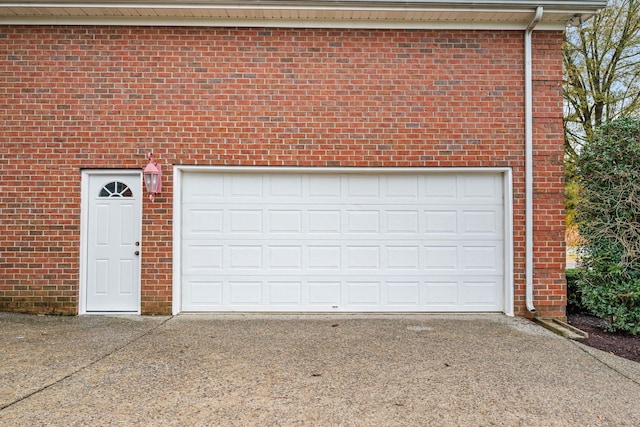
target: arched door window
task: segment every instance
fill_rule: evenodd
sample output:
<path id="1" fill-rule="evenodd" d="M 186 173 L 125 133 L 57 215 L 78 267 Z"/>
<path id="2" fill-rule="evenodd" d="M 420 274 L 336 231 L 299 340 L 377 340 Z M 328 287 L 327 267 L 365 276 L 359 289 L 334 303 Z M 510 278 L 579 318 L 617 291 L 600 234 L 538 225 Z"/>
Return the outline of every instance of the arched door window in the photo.
<path id="1" fill-rule="evenodd" d="M 101 190 L 99 194 L 99 198 L 114 198 L 133 197 L 133 194 L 130 188 L 125 184 L 116 180 L 105 185 Z"/>

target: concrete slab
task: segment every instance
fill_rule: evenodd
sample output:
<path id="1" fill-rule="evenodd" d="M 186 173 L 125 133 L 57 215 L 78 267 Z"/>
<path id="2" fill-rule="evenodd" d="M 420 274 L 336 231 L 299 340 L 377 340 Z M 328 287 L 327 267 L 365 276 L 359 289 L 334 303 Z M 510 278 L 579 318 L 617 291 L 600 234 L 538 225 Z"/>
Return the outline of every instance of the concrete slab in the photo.
<path id="1" fill-rule="evenodd" d="M 584 339 L 589 337 L 588 333 L 572 326 L 572 325 L 557 319 L 549 319 L 536 318 L 534 321 L 550 331 L 562 336 L 566 338 L 575 339 Z"/>
<path id="2" fill-rule="evenodd" d="M 170 318 L 84 316 L 72 318 L 26 316 L 0 313 L 0 344 L 2 349 L 0 425 L 271 425 L 275 426 L 528 425 L 538 426 L 595 425 L 635 426 L 640 416 L 640 364 L 596 351 L 556 335 L 524 319 L 495 315 L 182 315 Z"/>

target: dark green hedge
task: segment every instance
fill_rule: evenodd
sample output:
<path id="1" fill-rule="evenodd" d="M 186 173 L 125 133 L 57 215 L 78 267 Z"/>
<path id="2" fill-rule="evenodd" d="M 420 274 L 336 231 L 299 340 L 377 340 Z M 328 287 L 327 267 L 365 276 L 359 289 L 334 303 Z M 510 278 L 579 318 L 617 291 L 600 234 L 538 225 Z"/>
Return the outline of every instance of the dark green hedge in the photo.
<path id="1" fill-rule="evenodd" d="M 640 329 L 640 120 L 627 118 L 614 121 L 600 128 L 596 138 L 584 145 L 579 157 L 576 170 L 579 187 L 579 198 L 576 210 L 576 220 L 583 243 L 579 263 L 580 269 L 568 274 L 570 310 L 586 311 L 607 321 L 609 330 L 637 334 Z"/>

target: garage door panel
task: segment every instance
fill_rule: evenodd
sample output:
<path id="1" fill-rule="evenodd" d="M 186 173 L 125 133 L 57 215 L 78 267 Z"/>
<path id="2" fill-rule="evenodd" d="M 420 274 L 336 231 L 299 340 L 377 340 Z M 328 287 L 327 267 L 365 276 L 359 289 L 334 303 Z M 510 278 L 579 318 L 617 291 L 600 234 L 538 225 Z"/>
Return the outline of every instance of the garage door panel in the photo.
<path id="1" fill-rule="evenodd" d="M 501 205 L 495 205 L 489 206 L 483 209 L 469 208 L 468 205 L 463 205 L 459 209 L 451 210 L 432 209 L 423 211 L 424 225 L 424 234 L 430 238 L 452 239 L 456 240 L 463 239 L 485 239 L 488 237 L 495 239 L 502 239 L 503 217 Z"/>
<path id="2" fill-rule="evenodd" d="M 381 301 L 380 294 L 381 293 L 379 281 L 346 281 L 344 286 L 345 292 L 345 296 L 344 300 L 346 305 L 350 307 L 358 306 L 363 307 L 378 307 Z"/>
<path id="3" fill-rule="evenodd" d="M 183 259 L 183 267 L 185 271 L 194 272 L 198 272 L 201 274 L 212 273 L 216 273 L 220 271 L 224 268 L 223 263 L 223 259 L 224 247 L 220 245 L 210 244 L 191 244 L 185 247 L 185 255 Z"/>
<path id="4" fill-rule="evenodd" d="M 341 222 L 342 212 L 339 210 L 307 210 L 308 224 L 308 230 L 310 234 L 328 234 L 334 238 L 341 234 Z"/>
<path id="5" fill-rule="evenodd" d="M 281 209 L 277 210 L 269 210 L 267 213 L 268 222 L 267 223 L 267 229 L 268 233 L 281 234 L 299 234 L 303 232 L 303 211 L 299 209 Z"/>
<path id="6" fill-rule="evenodd" d="M 229 219 L 228 223 L 230 224 L 229 233 L 234 234 L 240 234 L 253 233 L 258 235 L 262 235 L 263 225 L 263 214 L 262 210 L 246 209 L 230 209 L 228 214 Z"/>
<path id="7" fill-rule="evenodd" d="M 431 280 L 423 280 L 420 276 L 410 280 L 395 277 L 386 279 L 370 276 L 359 275 L 351 279 L 311 281 L 304 278 L 293 280 L 287 276 L 277 276 L 268 280 L 250 276 L 244 277 L 217 276 L 211 280 L 185 280 L 188 289 L 183 294 L 184 303 L 189 305 L 191 311 L 301 311 L 302 306 L 308 311 L 379 311 L 383 304 L 387 311 L 495 311 L 495 307 L 502 304 L 500 277 L 478 281 L 472 277 L 455 281 L 447 280 L 446 276 L 436 276 Z"/>
<path id="8" fill-rule="evenodd" d="M 459 179 L 461 186 L 462 197 L 466 200 L 477 200 L 481 199 L 487 201 L 493 201 L 502 196 L 501 183 L 499 177 L 494 175 L 488 175 L 480 176 L 477 175 L 473 176 L 460 176 Z"/>
<path id="9" fill-rule="evenodd" d="M 440 308 L 449 307 L 454 309 L 459 307 L 459 291 L 460 289 L 458 281 L 434 278 L 433 280 L 426 281 L 424 286 L 425 298 L 425 304 L 430 307 L 442 307 Z"/>
<path id="10" fill-rule="evenodd" d="M 352 271 L 374 270 L 376 271 L 380 269 L 380 247 L 376 246 L 367 246 L 347 245 L 345 253 L 346 257 L 345 263 L 346 269 Z"/>
<path id="11" fill-rule="evenodd" d="M 384 269 L 392 271 L 414 271 L 416 272 L 420 270 L 420 247 L 417 245 L 392 245 L 388 246 L 385 246 L 385 261 Z"/>
<path id="12" fill-rule="evenodd" d="M 342 267 L 342 247 L 335 245 L 310 245 L 307 247 L 308 255 L 307 265 L 309 269 L 317 271 L 318 270 L 331 270 L 331 272 L 339 271 Z"/>
<path id="13" fill-rule="evenodd" d="M 255 245 L 229 245 L 228 268 L 231 271 L 235 271 L 241 273 L 247 270 L 263 270 L 263 247 Z"/>
<path id="14" fill-rule="evenodd" d="M 436 244 L 424 247 L 424 267 L 427 272 L 435 272 L 445 270 L 456 272 L 459 270 L 459 246 L 452 246 L 444 244 Z"/>
<path id="15" fill-rule="evenodd" d="M 466 236 L 468 235 L 501 236 L 501 223 L 500 219 L 501 215 L 495 210 L 465 210 L 461 212 L 462 216 L 462 224 L 461 233 Z"/>
<path id="16" fill-rule="evenodd" d="M 346 233 L 350 234 L 371 233 L 380 234 L 380 214 L 379 210 L 347 210 L 346 212 L 347 222 L 346 220 L 347 226 Z"/>
<path id="17" fill-rule="evenodd" d="M 185 229 L 184 237 L 191 238 L 202 237 L 208 235 L 213 235 L 222 233 L 224 230 L 224 212 L 220 209 L 202 209 L 193 208 L 185 210 L 186 214 L 185 219 L 189 225 Z"/>
<path id="18" fill-rule="evenodd" d="M 226 175 L 227 181 L 226 197 L 231 200 L 238 199 L 244 201 L 250 200 L 253 198 L 262 198 L 264 194 L 264 182 L 263 184 L 264 177 L 260 175 L 234 174 Z"/>
<path id="19" fill-rule="evenodd" d="M 186 311 L 499 311 L 503 309 L 504 277 L 502 179 L 496 174 L 329 174 L 196 172 L 184 174 L 182 194 L 182 309 Z"/>
<path id="20" fill-rule="evenodd" d="M 463 300 L 463 306 L 469 308 L 474 307 L 477 309 L 482 309 L 494 306 L 501 303 L 501 287 L 497 277 L 493 280 L 476 281 L 471 279 L 463 282 L 461 288 L 461 292 Z"/>
<path id="21" fill-rule="evenodd" d="M 303 193 L 303 181 L 302 176 L 296 175 L 280 175 L 271 177 L 267 182 L 268 183 L 267 190 L 267 197 L 281 200 L 300 199 Z"/>
<path id="22" fill-rule="evenodd" d="M 292 306 L 296 308 L 302 305 L 302 281 L 269 281 L 267 284 L 267 290 L 268 306 Z"/>
<path id="23" fill-rule="evenodd" d="M 478 275 L 487 271 L 495 274 L 498 270 L 499 264 L 498 251 L 496 246 L 468 246 L 462 248 L 463 271 L 468 272 L 471 270 L 476 270 Z"/>
<path id="24" fill-rule="evenodd" d="M 183 175 L 183 187 L 190 190 L 183 193 L 183 201 L 184 205 L 201 203 L 214 202 L 224 198 L 224 187 L 225 175 L 219 174 L 192 173 Z"/>
<path id="25" fill-rule="evenodd" d="M 254 280 L 250 281 L 241 280 L 229 280 L 228 283 L 229 306 L 239 306 L 256 309 L 254 308 L 263 306 L 263 285 L 261 281 Z"/>
<path id="26" fill-rule="evenodd" d="M 433 201 L 438 200 L 445 200 L 449 202 L 456 201 L 458 198 L 458 176 L 450 174 L 446 174 L 442 175 L 433 175 L 424 177 L 424 199 Z"/>
<path id="27" fill-rule="evenodd" d="M 313 307 L 317 307 L 324 309 L 336 307 L 340 305 L 341 289 L 342 283 L 339 281 L 309 281 L 307 286 L 308 306 Z"/>
<path id="28" fill-rule="evenodd" d="M 383 230 L 387 233 L 385 234 L 402 237 L 404 235 L 414 236 L 418 235 L 420 231 L 419 224 L 419 212 L 415 209 L 408 209 L 404 210 L 390 210 L 383 212 L 386 226 Z"/>
<path id="29" fill-rule="evenodd" d="M 457 235 L 458 231 L 458 212 L 454 210 L 428 210 L 424 212 L 425 224 L 424 233 L 431 236 L 436 235 L 450 236 L 454 239 Z"/>
<path id="30" fill-rule="evenodd" d="M 302 263 L 302 257 L 303 249 L 301 245 L 297 245 L 293 246 L 269 246 L 267 249 L 267 262 L 265 265 L 266 271 L 284 270 L 288 270 L 300 272 L 303 268 Z"/>
<path id="31" fill-rule="evenodd" d="M 307 193 L 309 198 L 320 201 L 329 202 L 340 202 L 342 199 L 342 180 L 341 176 L 329 175 L 310 175 L 306 177 L 308 189 Z"/>
<path id="32" fill-rule="evenodd" d="M 417 176 L 406 175 L 402 176 L 388 176 L 383 180 L 382 185 L 383 197 L 386 199 L 390 199 L 400 203 L 414 202 L 419 199 L 419 180 Z"/>
<path id="33" fill-rule="evenodd" d="M 348 199 L 356 201 L 362 201 L 362 199 L 375 201 L 380 199 L 379 177 L 374 175 L 356 175 L 352 176 L 347 176 L 342 179 L 346 182 L 346 195 Z"/>
<path id="34" fill-rule="evenodd" d="M 420 290 L 420 281 L 390 281 L 386 283 L 386 304 L 397 309 L 399 307 L 411 307 L 415 309 L 421 305 Z"/>
<path id="35" fill-rule="evenodd" d="M 183 295 L 184 303 L 192 308 L 192 310 L 211 310 L 223 308 L 223 289 L 224 283 L 219 280 L 186 280 L 183 284 L 184 290 Z"/>

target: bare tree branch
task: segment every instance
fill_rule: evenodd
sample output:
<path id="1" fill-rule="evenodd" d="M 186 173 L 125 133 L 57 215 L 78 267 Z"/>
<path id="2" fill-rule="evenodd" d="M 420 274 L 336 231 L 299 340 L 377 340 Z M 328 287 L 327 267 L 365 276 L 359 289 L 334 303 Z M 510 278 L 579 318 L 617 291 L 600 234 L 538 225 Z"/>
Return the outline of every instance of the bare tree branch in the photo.
<path id="1" fill-rule="evenodd" d="M 604 124 L 617 118 L 637 115 L 640 108 L 640 22 L 640 0 L 610 0 L 609 7 L 590 20 L 581 28 L 567 30 L 563 47 L 563 60 L 565 75 L 563 82 L 565 98 L 565 157 L 575 159 L 585 141 L 592 140 L 597 129 Z"/>

